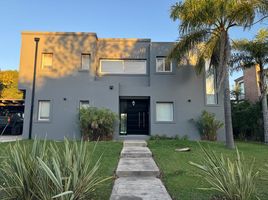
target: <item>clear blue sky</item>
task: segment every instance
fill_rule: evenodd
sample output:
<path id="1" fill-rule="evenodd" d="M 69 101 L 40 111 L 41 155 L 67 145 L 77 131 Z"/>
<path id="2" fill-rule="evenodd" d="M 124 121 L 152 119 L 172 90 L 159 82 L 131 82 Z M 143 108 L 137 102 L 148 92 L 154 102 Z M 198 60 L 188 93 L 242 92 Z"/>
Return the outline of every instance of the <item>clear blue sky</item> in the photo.
<path id="1" fill-rule="evenodd" d="M 143 38 L 150 38 L 154 41 L 174 41 L 179 37 L 177 29 L 179 22 L 173 22 L 169 17 L 170 8 L 177 0 L 41 0 L 0 0 L 0 23 L 1 27 L 0 34 L 0 70 L 13 69 L 18 69 L 19 65 L 20 45 L 20 35 L 21 31 L 57 31 L 80 32 L 96 32 L 99 37 L 120 37 Z M 241 29 L 236 29 L 231 32 L 231 38 L 251 38 L 255 35 L 257 31 L 262 25 L 257 25 L 250 30 L 245 32 Z M 237 73 L 234 77 L 238 77 Z"/>

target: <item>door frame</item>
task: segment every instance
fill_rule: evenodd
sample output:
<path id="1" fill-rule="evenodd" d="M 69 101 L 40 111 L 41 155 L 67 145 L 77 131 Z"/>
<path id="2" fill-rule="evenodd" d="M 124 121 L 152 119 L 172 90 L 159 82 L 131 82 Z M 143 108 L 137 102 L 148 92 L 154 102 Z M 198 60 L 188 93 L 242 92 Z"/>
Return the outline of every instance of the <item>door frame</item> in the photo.
<path id="1" fill-rule="evenodd" d="M 121 108 L 120 103 L 121 105 L 121 100 L 147 100 L 148 108 L 148 134 L 142 134 L 140 135 L 150 136 L 151 134 L 151 100 L 150 96 L 119 96 L 119 135 L 122 136 L 129 136 L 133 134 L 128 135 L 127 133 L 125 134 L 121 134 Z"/>

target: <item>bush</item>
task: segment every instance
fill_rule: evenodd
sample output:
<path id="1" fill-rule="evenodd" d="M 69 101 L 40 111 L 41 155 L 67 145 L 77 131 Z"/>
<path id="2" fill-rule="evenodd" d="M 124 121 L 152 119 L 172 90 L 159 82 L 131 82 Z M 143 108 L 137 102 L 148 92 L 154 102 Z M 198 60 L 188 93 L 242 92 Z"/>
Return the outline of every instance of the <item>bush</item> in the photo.
<path id="1" fill-rule="evenodd" d="M 237 156 L 234 162 L 229 159 L 230 158 L 225 158 L 222 153 L 219 157 L 214 151 L 207 150 L 200 145 L 203 155 L 204 153 L 203 163 L 199 164 L 192 162 L 189 163 L 200 170 L 200 175 L 207 181 L 210 186 L 209 188 L 201 188 L 207 190 L 213 190 L 219 192 L 225 199 L 230 200 L 248 200 L 255 196 L 256 198 L 256 179 L 258 175 L 258 172 L 254 172 L 253 167 L 254 165 L 254 161 L 250 164 L 247 163 L 237 149 Z"/>
<path id="2" fill-rule="evenodd" d="M 113 135 L 114 130 L 114 126 L 118 116 L 108 109 L 92 107 L 87 107 L 89 108 L 81 108 L 80 111 L 80 121 L 79 119 L 81 133 L 84 138 L 85 139 L 96 140 L 101 139 L 99 140 L 106 139 L 111 139 Z"/>
<path id="3" fill-rule="evenodd" d="M 215 119 L 215 115 L 214 113 L 210 113 L 206 111 L 203 111 L 201 115 L 197 121 L 196 122 L 197 127 L 199 131 L 201 138 L 202 139 L 211 140 L 213 141 L 217 139 L 217 130 L 223 127 L 223 123 Z"/>
<path id="4" fill-rule="evenodd" d="M 248 140 L 263 141 L 264 139 L 263 128 L 262 111 L 260 102 L 255 103 L 253 104 L 247 101 L 243 101 L 243 102 L 236 103 L 232 102 L 232 117 L 233 129 L 234 137 L 237 139 L 244 140 Z"/>
<path id="5" fill-rule="evenodd" d="M 1 188 L 2 194 L 1 199 L 49 200 L 53 198 L 57 199 L 66 200 L 72 199 L 75 200 L 83 200 L 90 199 L 94 190 L 99 183 L 106 180 L 96 176 L 96 173 L 100 165 L 100 157 L 96 163 L 92 162 L 92 155 L 87 143 L 83 142 L 79 144 L 65 140 L 62 151 L 54 142 L 47 146 L 46 141 L 42 142 L 35 140 L 32 146 L 26 144 L 17 142 L 13 147 L 11 144 L 6 152 L 6 159 L 1 164 L 0 170 L 1 180 Z"/>

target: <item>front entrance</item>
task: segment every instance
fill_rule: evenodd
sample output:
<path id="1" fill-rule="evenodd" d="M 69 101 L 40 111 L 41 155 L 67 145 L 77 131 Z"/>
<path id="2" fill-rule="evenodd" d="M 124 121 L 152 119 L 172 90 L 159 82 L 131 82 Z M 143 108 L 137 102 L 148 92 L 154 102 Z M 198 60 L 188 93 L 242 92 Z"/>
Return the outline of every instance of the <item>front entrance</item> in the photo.
<path id="1" fill-rule="evenodd" d="M 129 98 L 127 99 L 120 99 L 120 134 L 123 135 L 148 135 L 149 133 L 149 102 L 150 102 L 148 98 L 147 99 L 133 98 L 134 99 Z"/>

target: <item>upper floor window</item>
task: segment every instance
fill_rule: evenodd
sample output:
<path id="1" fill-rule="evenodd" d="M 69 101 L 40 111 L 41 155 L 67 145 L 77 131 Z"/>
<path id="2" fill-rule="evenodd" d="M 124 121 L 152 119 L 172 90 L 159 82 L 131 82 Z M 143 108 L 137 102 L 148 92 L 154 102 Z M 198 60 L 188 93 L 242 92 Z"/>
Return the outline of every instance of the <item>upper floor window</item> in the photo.
<path id="1" fill-rule="evenodd" d="M 53 60 L 53 54 L 51 53 L 43 53 L 42 56 L 42 69 L 52 68 Z"/>
<path id="2" fill-rule="evenodd" d="M 102 59 L 104 60 L 100 60 L 100 72 L 104 74 L 146 74 L 146 60 L 108 60 Z"/>
<path id="3" fill-rule="evenodd" d="M 239 83 L 238 81 L 239 95 L 238 97 L 239 99 L 240 100 L 245 98 L 245 92 L 244 81 L 240 81 Z"/>
<path id="4" fill-rule="evenodd" d="M 172 72 L 172 64 L 171 62 L 167 61 L 165 57 L 157 57 L 156 60 L 156 72 Z"/>
<path id="5" fill-rule="evenodd" d="M 89 70 L 90 68 L 91 62 L 91 58 L 90 54 L 82 54 L 81 57 L 81 69 L 84 70 Z"/>
<path id="6" fill-rule="evenodd" d="M 38 103 L 38 120 L 41 121 L 49 121 L 50 117 L 50 101 L 48 100 L 40 100 Z"/>
<path id="7" fill-rule="evenodd" d="M 209 66 L 209 62 L 207 60 L 205 66 L 206 90 L 206 104 L 210 105 L 217 104 L 218 102 L 218 100 L 216 90 L 216 78 L 215 71 L 216 73 L 215 67 L 211 66 Z"/>

